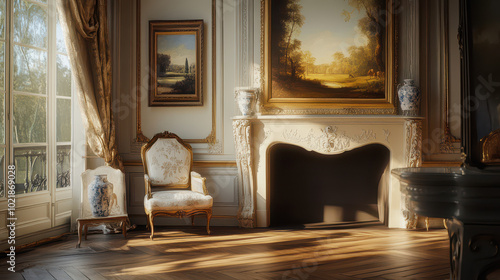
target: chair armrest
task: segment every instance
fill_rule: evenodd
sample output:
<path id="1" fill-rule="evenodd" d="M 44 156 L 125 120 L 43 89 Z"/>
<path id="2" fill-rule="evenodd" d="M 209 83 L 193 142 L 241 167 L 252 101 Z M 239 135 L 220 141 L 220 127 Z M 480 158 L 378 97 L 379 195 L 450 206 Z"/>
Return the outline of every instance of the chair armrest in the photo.
<path id="1" fill-rule="evenodd" d="M 146 174 L 144 174 L 145 188 L 145 194 L 147 195 L 147 199 L 150 199 L 152 197 L 151 194 L 151 181 L 148 175 Z"/>
<path id="2" fill-rule="evenodd" d="M 201 176 L 199 173 L 192 171 L 191 172 L 191 190 L 197 192 L 207 195 L 209 194 L 205 184 L 206 180 L 206 178 Z"/>

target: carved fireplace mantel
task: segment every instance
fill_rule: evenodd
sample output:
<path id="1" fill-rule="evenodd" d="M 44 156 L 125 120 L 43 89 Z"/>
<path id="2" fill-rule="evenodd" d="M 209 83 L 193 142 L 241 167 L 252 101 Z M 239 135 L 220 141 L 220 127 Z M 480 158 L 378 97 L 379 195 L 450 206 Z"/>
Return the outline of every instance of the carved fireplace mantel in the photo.
<path id="1" fill-rule="evenodd" d="M 402 197 L 397 180 L 391 177 L 388 171 L 394 168 L 403 167 L 418 167 L 421 163 L 421 145 L 422 139 L 421 118 L 411 118 L 399 116 L 294 116 L 275 115 L 271 116 L 243 117 L 233 117 L 233 128 L 236 150 L 236 157 L 240 178 L 240 204 L 238 216 L 241 227 L 269 227 L 269 192 L 270 188 L 269 179 L 269 161 L 268 156 L 269 148 L 278 143 L 284 143 L 296 145 L 306 149 L 324 154 L 336 154 L 370 144 L 382 144 L 390 150 L 390 162 L 380 182 L 379 199 L 379 207 L 380 219 L 390 227 L 401 228 L 415 228 L 417 217 L 406 206 L 406 199 Z"/>

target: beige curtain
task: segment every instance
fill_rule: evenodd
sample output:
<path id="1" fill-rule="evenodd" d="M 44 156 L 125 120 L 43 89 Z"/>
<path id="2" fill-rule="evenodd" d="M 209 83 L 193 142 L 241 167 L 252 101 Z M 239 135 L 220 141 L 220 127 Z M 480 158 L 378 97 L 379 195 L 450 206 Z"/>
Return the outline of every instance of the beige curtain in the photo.
<path id="1" fill-rule="evenodd" d="M 112 76 L 110 47 L 108 34 L 107 13 L 107 0 L 57 0 L 57 6 L 61 26 L 66 39 L 66 45 L 72 69 L 76 82 L 75 86 L 81 110 L 88 143 L 95 154 L 104 159 L 107 165 L 124 170 L 118 153 L 116 142 L 115 127 L 111 109 L 112 95 Z"/>

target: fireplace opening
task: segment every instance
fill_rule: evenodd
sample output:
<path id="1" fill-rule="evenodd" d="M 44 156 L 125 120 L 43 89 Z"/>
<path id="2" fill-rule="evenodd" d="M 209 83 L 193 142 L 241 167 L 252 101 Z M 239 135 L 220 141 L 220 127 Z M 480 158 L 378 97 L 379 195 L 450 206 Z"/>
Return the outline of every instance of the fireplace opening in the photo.
<path id="1" fill-rule="evenodd" d="M 390 160 L 390 152 L 387 147 L 379 144 L 371 144 L 335 155 L 325 155 L 312 151 L 308 151 L 298 146 L 287 144 L 276 144 L 270 148 L 269 156 L 270 172 L 270 226 L 299 226 L 311 224 L 335 224 L 349 222 L 363 222 L 383 220 L 384 210 L 380 206 L 381 200 L 385 199 L 383 190 L 379 189 Z"/>

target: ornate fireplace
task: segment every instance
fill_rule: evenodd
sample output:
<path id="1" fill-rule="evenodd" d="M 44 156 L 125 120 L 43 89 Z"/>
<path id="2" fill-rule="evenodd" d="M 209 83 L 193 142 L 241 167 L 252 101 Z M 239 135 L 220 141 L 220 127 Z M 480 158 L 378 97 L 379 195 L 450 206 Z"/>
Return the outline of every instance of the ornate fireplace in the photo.
<path id="1" fill-rule="evenodd" d="M 233 130 L 235 139 L 237 160 L 240 178 L 240 206 L 238 217 L 241 227 L 267 227 L 270 223 L 270 192 L 272 187 L 270 177 L 270 150 L 276 143 L 287 143 L 326 155 L 338 154 L 371 144 L 381 144 L 390 151 L 389 163 L 386 170 L 401 167 L 416 167 L 421 165 L 421 119 L 398 116 L 368 116 L 364 115 L 352 116 L 298 116 L 271 115 L 252 117 L 234 117 L 233 122 Z M 401 195 L 398 181 L 385 171 L 380 181 L 378 193 L 378 209 L 380 220 L 390 227 L 399 228 L 413 228 L 416 223 L 416 216 L 407 210 L 405 200 Z"/>

